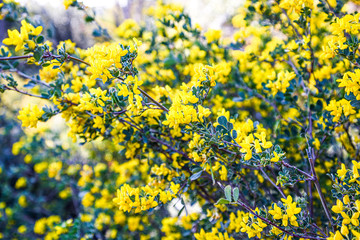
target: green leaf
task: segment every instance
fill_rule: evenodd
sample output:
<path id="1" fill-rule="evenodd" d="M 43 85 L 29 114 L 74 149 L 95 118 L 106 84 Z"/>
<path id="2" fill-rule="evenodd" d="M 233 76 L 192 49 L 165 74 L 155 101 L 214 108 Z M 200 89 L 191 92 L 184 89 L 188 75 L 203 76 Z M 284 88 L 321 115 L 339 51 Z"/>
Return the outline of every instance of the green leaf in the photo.
<path id="1" fill-rule="evenodd" d="M 194 174 L 190 177 L 190 180 L 193 181 L 197 179 L 201 176 L 202 172 L 202 170 Z"/>
<path id="2" fill-rule="evenodd" d="M 39 35 L 36 39 L 36 43 L 39 44 L 43 43 L 44 41 L 44 37 L 40 35 L 40 37 Z"/>
<path id="3" fill-rule="evenodd" d="M 223 139 L 228 142 L 231 142 L 232 140 L 231 136 L 227 135 L 225 135 Z"/>
<path id="4" fill-rule="evenodd" d="M 232 135 L 233 139 L 236 139 L 237 137 L 237 131 L 236 130 L 232 130 Z"/>
<path id="5" fill-rule="evenodd" d="M 239 188 L 237 187 L 236 186 L 233 190 L 233 194 L 234 202 L 238 202 L 237 201 L 239 198 Z"/>
<path id="6" fill-rule="evenodd" d="M 360 101 L 358 100 L 354 100 L 350 102 L 351 106 L 356 107 L 354 108 L 360 109 Z"/>
<path id="7" fill-rule="evenodd" d="M 96 20 L 92 17 L 88 15 L 85 17 L 85 22 L 86 22 L 88 23 L 93 21 Z"/>
<path id="8" fill-rule="evenodd" d="M 174 58 L 175 57 L 171 55 L 165 59 L 164 62 L 164 67 L 167 68 L 168 68 L 176 64 L 177 62 L 178 61 Z"/>
<path id="9" fill-rule="evenodd" d="M 99 37 L 103 34 L 102 33 L 101 29 L 94 29 L 92 35 L 95 37 Z"/>
<path id="10" fill-rule="evenodd" d="M 185 208 L 185 207 L 184 205 L 178 213 L 177 216 L 179 217 Z"/>
<path id="11" fill-rule="evenodd" d="M 41 58 L 43 54 L 43 49 L 41 48 L 36 48 L 35 52 L 34 50 L 34 55 L 33 55 L 34 57 L 36 62 L 40 61 Z"/>
<path id="12" fill-rule="evenodd" d="M 219 124 L 226 127 L 227 121 L 227 120 L 225 116 L 220 116 L 217 121 L 218 121 Z"/>
<path id="13" fill-rule="evenodd" d="M 216 203 L 215 205 L 222 204 L 228 204 L 231 202 L 229 200 L 222 198 L 220 198 Z"/>
<path id="14" fill-rule="evenodd" d="M 224 126 L 220 125 L 218 125 L 218 127 L 217 125 L 215 129 L 217 133 L 218 132 L 222 132 L 226 133 L 227 131 L 227 130 Z"/>
<path id="15" fill-rule="evenodd" d="M 231 186 L 229 185 L 227 185 L 224 190 L 225 192 L 226 199 L 227 199 L 230 203 L 232 198 L 231 195 Z"/>

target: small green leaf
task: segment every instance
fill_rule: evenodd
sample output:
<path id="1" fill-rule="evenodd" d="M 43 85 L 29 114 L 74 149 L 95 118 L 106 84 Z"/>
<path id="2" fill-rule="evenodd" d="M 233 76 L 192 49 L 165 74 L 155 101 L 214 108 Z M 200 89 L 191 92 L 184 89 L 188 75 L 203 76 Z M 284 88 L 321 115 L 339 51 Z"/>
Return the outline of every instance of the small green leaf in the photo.
<path id="1" fill-rule="evenodd" d="M 233 190 L 233 194 L 234 202 L 238 202 L 237 201 L 239 198 L 239 188 L 237 187 L 236 186 Z"/>
<path id="2" fill-rule="evenodd" d="M 88 15 L 85 17 L 85 21 L 88 23 L 91 22 L 95 20 L 95 18 Z"/>
<path id="3" fill-rule="evenodd" d="M 33 55 L 34 57 L 36 62 L 40 61 L 41 58 L 43 54 L 43 49 L 41 48 L 36 48 L 36 50 L 35 50 Z"/>
<path id="4" fill-rule="evenodd" d="M 229 142 L 233 141 L 232 140 L 231 136 L 227 135 L 225 135 L 224 138 L 225 141 Z"/>
<path id="5" fill-rule="evenodd" d="M 226 127 L 227 121 L 226 117 L 224 116 L 220 116 L 218 119 L 218 123 L 221 125 Z"/>
<path id="6" fill-rule="evenodd" d="M 224 190 L 225 192 L 226 199 L 227 199 L 230 203 L 232 199 L 231 194 L 231 186 L 229 185 L 227 185 Z"/>
<path id="7" fill-rule="evenodd" d="M 197 179 L 201 176 L 202 172 L 202 170 L 194 174 L 190 177 L 190 180 L 193 181 Z"/>
<path id="8" fill-rule="evenodd" d="M 227 125 L 226 123 L 228 131 L 231 131 L 233 128 L 233 124 L 229 122 L 227 122 Z"/>
<path id="9" fill-rule="evenodd" d="M 236 139 L 237 137 L 237 131 L 236 130 L 232 130 L 232 135 L 233 139 Z"/>
<path id="10" fill-rule="evenodd" d="M 39 35 L 36 39 L 36 43 L 39 44 L 43 43 L 44 41 L 44 37 L 40 35 L 40 37 Z"/>
<path id="11" fill-rule="evenodd" d="M 231 202 L 229 200 L 222 198 L 220 198 L 216 203 L 215 205 L 222 204 L 228 204 Z"/>

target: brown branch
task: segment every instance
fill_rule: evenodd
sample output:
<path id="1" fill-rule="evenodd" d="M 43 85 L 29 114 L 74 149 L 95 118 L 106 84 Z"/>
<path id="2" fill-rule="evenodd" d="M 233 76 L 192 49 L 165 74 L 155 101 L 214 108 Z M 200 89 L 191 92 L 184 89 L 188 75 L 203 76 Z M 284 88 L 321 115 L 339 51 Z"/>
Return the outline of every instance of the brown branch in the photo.
<path id="1" fill-rule="evenodd" d="M 0 61 L 16 60 L 25 59 L 27 59 L 33 57 L 33 56 L 31 53 L 30 55 L 18 56 L 2 57 L 0 57 Z"/>
<path id="2" fill-rule="evenodd" d="M 92 65 L 83 60 L 72 56 L 70 55 L 68 55 L 68 59 L 69 59 L 83 63 L 89 66 L 90 66 Z"/>
<path id="3" fill-rule="evenodd" d="M 286 199 L 286 196 L 283 191 L 282 188 L 274 183 L 264 170 L 263 168 L 259 168 L 259 169 L 267 180 L 279 191 L 282 197 Z"/>
<path id="4" fill-rule="evenodd" d="M 5 87 L 5 89 L 18 92 L 19 93 L 33 97 L 44 99 L 47 99 L 48 101 L 48 98 L 38 95 L 32 94 L 28 92 L 20 90 L 14 87 L 15 88 L 11 88 L 7 86 L 3 86 Z"/>
<path id="5" fill-rule="evenodd" d="M 310 147 L 308 151 L 308 157 L 311 170 L 312 174 L 314 178 L 314 183 L 317 191 L 320 197 L 320 200 L 323 207 L 326 215 L 329 221 L 330 226 L 333 227 L 332 222 L 332 218 L 331 213 L 328 207 L 324 196 L 321 190 L 321 189 L 318 177 L 315 170 L 315 154 L 314 149 Z"/>

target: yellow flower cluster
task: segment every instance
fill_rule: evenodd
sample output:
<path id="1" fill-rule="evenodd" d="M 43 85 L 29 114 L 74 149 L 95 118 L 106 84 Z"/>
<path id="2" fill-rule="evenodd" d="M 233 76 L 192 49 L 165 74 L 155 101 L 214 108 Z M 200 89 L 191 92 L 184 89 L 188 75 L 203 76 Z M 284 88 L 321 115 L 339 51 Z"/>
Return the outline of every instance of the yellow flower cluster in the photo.
<path id="1" fill-rule="evenodd" d="M 283 202 L 284 208 L 278 206 L 276 203 L 273 205 L 273 209 L 270 209 L 269 212 L 273 217 L 276 220 L 282 220 L 282 225 L 286 227 L 290 224 L 291 225 L 296 227 L 300 226 L 299 225 L 297 221 L 296 222 L 297 218 L 295 215 L 300 213 L 301 212 L 301 208 L 297 207 L 297 203 L 293 201 L 292 197 L 289 195 L 286 199 L 282 198 L 281 201 Z M 279 230 L 273 230 L 278 231 L 280 232 L 276 233 L 277 235 L 282 232 Z"/>
<path id="2" fill-rule="evenodd" d="M 296 76 L 297 75 L 293 72 L 286 71 L 282 71 L 278 73 L 276 81 L 271 81 L 265 86 L 270 89 L 272 95 L 274 96 L 279 92 L 285 93 L 290 84 L 289 82 L 295 78 Z"/>
<path id="3" fill-rule="evenodd" d="M 34 226 L 34 233 L 41 235 L 46 233 L 47 228 L 52 228 L 55 224 L 60 223 L 61 219 L 60 216 L 54 215 L 51 216 L 47 218 L 42 218 L 37 220 Z"/>
<path id="4" fill-rule="evenodd" d="M 113 43 L 111 44 L 96 45 L 86 50 L 85 54 L 90 65 L 87 69 L 91 74 L 90 79 L 94 80 L 98 78 L 102 79 L 104 83 L 109 80 L 115 77 L 110 73 L 109 69 L 120 70 L 122 69 L 121 58 L 127 54 L 128 50 L 122 48 L 119 43 Z"/>
<path id="5" fill-rule="evenodd" d="M 51 178 L 56 178 L 57 180 L 61 180 L 60 179 L 59 173 L 62 168 L 62 162 L 60 161 L 56 162 L 54 162 L 49 165 L 48 168 L 48 176 Z"/>
<path id="6" fill-rule="evenodd" d="M 360 25 L 359 20 L 360 14 L 359 13 L 352 15 L 348 14 L 341 18 L 336 18 L 334 23 L 331 24 L 332 34 L 334 35 L 328 40 L 327 45 L 323 46 L 323 52 L 322 56 L 325 58 L 333 58 L 335 55 L 337 50 L 343 50 L 348 48 L 349 46 L 344 43 L 348 40 L 345 36 L 345 32 L 347 34 L 356 35 L 359 33 Z"/>
<path id="7" fill-rule="evenodd" d="M 174 100 L 170 108 L 168 113 L 166 115 L 166 120 L 162 124 L 167 125 L 171 128 L 178 129 L 180 124 L 189 124 L 192 122 L 204 122 L 203 117 L 208 117 L 211 113 L 209 109 L 202 106 L 198 104 L 197 109 L 192 106 L 200 100 L 192 94 L 192 88 L 189 88 L 184 84 L 181 90 L 177 92 L 172 100 Z"/>
<path id="8" fill-rule="evenodd" d="M 333 235 L 334 236 L 327 238 L 330 240 L 335 240 L 347 238 L 350 232 L 357 238 L 360 238 L 360 233 L 359 229 L 354 229 L 359 226 L 360 206 L 360 200 L 352 201 L 350 200 L 349 195 L 345 195 L 342 200 L 337 199 L 336 205 L 333 206 L 331 210 L 335 213 L 340 215 L 342 220 L 341 225 L 341 229 L 336 231 Z"/>
<path id="9" fill-rule="evenodd" d="M 35 27 L 28 23 L 24 20 L 23 21 L 22 19 L 21 24 L 20 33 L 17 29 L 12 30 L 8 30 L 8 38 L 3 39 L 3 43 L 6 45 L 14 45 L 16 46 L 15 51 L 18 51 L 24 48 L 24 45 L 27 44 L 30 49 L 34 49 L 36 45 L 34 41 L 30 40 L 29 37 L 31 37 L 39 35 L 42 31 L 42 26 Z"/>
<path id="10" fill-rule="evenodd" d="M 19 111 L 19 114 L 18 119 L 22 121 L 22 126 L 25 127 L 32 127 L 36 128 L 39 120 L 42 116 L 44 113 L 44 111 L 39 109 L 40 108 L 36 105 L 32 106 L 32 108 L 29 104 L 28 107 L 26 107 Z"/>
<path id="11" fill-rule="evenodd" d="M 301 0 L 297 1 L 287 0 L 282 0 L 280 3 L 280 8 L 286 9 L 288 13 L 290 13 L 294 12 L 298 14 L 300 14 L 303 8 L 306 7 L 310 8 L 311 10 L 314 6 L 314 4 L 313 0 Z"/>
<path id="12" fill-rule="evenodd" d="M 27 185 L 27 181 L 25 177 L 21 177 L 16 181 L 15 186 L 15 188 L 19 189 L 20 188 L 26 187 Z"/>
<path id="13" fill-rule="evenodd" d="M 117 27 L 115 31 L 118 36 L 122 38 L 129 39 L 133 38 L 134 37 L 138 37 L 139 35 L 140 30 L 140 26 L 137 24 L 135 20 L 131 19 L 127 19 L 123 21 L 119 27 Z"/>
<path id="14" fill-rule="evenodd" d="M 230 220 L 229 218 L 230 223 L 227 230 L 230 232 L 228 233 L 235 232 L 242 232 L 247 233 L 248 237 L 251 238 L 255 237 L 260 238 L 261 238 L 261 233 L 266 226 L 267 228 L 267 224 L 263 222 L 260 218 L 255 217 L 251 214 L 247 212 L 240 211 L 238 210 L 236 214 L 233 212 L 230 213 Z M 259 213 L 259 209 L 255 209 L 255 213 Z"/>
<path id="15" fill-rule="evenodd" d="M 132 76 L 128 76 L 123 83 L 117 85 L 119 89 L 118 96 L 128 97 L 128 103 L 127 110 L 131 111 L 135 115 L 139 114 L 143 107 L 142 103 L 143 99 L 140 94 L 141 94 L 139 87 L 144 83 L 140 80 L 139 80 L 137 76 L 133 77 Z"/>
<path id="16" fill-rule="evenodd" d="M 46 82 L 51 82 L 55 80 L 58 75 L 61 71 L 61 69 L 59 68 L 54 68 L 54 66 L 59 66 L 59 64 L 53 63 L 48 66 L 46 66 L 39 70 L 39 74 L 41 79 L 42 80 Z"/>
<path id="17" fill-rule="evenodd" d="M 169 181 L 170 181 L 175 177 L 179 176 L 178 172 L 175 171 L 168 168 L 164 162 L 163 164 L 159 165 L 161 166 L 156 165 L 152 167 L 151 168 L 151 172 L 158 176 L 163 176 Z"/>
<path id="18" fill-rule="evenodd" d="M 134 208 L 134 212 L 137 213 L 148 210 L 157 206 L 161 203 L 165 204 L 175 198 L 180 188 L 180 184 L 174 184 L 172 181 L 170 187 L 171 191 L 164 191 L 156 189 L 152 189 L 152 188 L 148 186 L 137 188 L 131 188 L 128 184 L 124 184 L 121 188 L 117 190 L 117 197 L 113 199 L 114 203 L 119 206 L 119 210 L 126 212 L 131 212 Z"/>
<path id="19" fill-rule="evenodd" d="M 234 240 L 234 238 L 229 236 L 227 232 L 223 233 L 219 232 L 217 228 L 212 228 L 212 231 L 210 232 L 205 232 L 204 228 L 203 230 L 202 228 L 199 233 L 195 233 L 194 235 L 195 239 L 200 240 Z"/>
<path id="20" fill-rule="evenodd" d="M 342 99 L 338 101 L 334 100 L 331 100 L 329 104 L 326 106 L 325 110 L 330 111 L 332 116 L 334 116 L 333 118 L 333 122 L 338 122 L 343 115 L 346 117 L 352 114 L 355 114 L 356 112 L 354 108 L 354 107 L 351 106 L 350 101 L 349 101 L 345 99 Z"/>
<path id="21" fill-rule="evenodd" d="M 204 35 L 205 36 L 208 43 L 211 43 L 220 39 L 222 34 L 222 31 L 220 30 L 209 29 Z"/>
<path id="22" fill-rule="evenodd" d="M 265 149 L 271 148 L 273 146 L 272 142 L 266 140 L 266 134 L 263 130 L 262 132 L 253 134 L 250 134 L 242 140 L 239 144 L 242 148 L 240 151 L 243 153 L 245 153 L 244 160 L 250 160 L 252 157 L 252 148 L 253 150 L 254 148 L 256 153 L 260 153 Z M 255 136 L 256 138 L 253 137 Z"/>
<path id="23" fill-rule="evenodd" d="M 338 79 L 337 82 L 340 82 L 339 87 L 345 87 L 345 91 L 348 95 L 351 93 L 353 93 L 357 100 L 360 100 L 360 69 L 355 69 L 354 72 L 346 72 L 343 77 L 342 79 Z"/>

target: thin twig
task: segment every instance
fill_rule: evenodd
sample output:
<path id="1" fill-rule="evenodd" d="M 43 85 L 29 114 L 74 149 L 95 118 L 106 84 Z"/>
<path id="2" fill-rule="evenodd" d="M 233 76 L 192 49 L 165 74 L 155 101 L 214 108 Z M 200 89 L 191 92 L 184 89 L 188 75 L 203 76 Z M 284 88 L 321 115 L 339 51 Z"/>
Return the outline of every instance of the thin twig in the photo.
<path id="1" fill-rule="evenodd" d="M 279 191 L 282 196 L 282 197 L 286 199 L 286 196 L 280 186 L 276 185 L 267 174 L 264 170 L 263 168 L 259 168 L 259 169 L 268 181 Z"/>
<path id="2" fill-rule="evenodd" d="M 11 88 L 7 86 L 3 86 L 5 87 L 5 89 L 18 92 L 22 94 L 27 95 L 33 97 L 44 99 L 48 99 L 47 100 L 49 99 L 45 97 L 44 96 L 32 94 L 28 92 L 23 91 L 16 88 Z"/>

